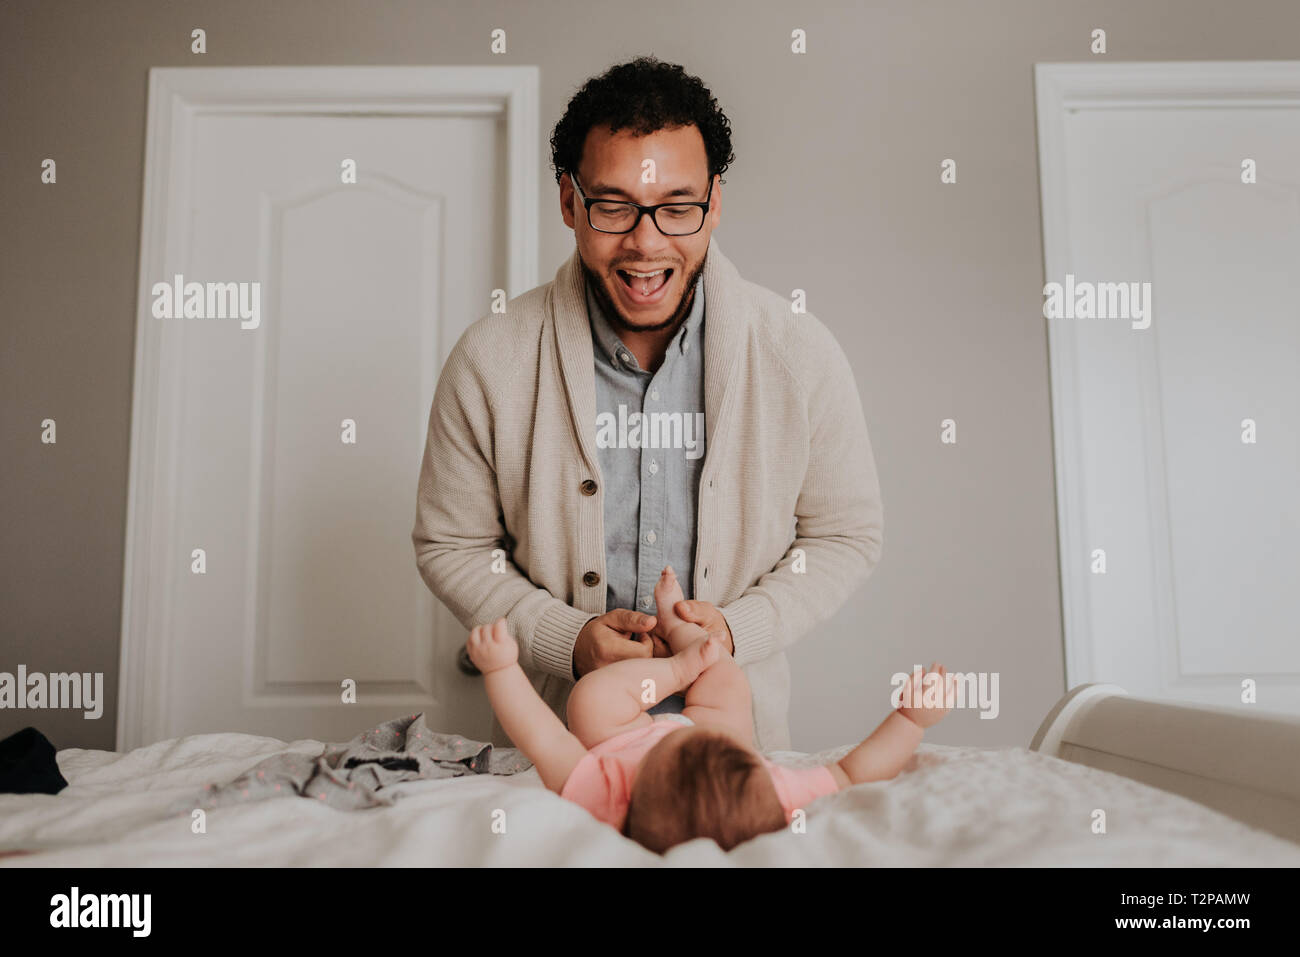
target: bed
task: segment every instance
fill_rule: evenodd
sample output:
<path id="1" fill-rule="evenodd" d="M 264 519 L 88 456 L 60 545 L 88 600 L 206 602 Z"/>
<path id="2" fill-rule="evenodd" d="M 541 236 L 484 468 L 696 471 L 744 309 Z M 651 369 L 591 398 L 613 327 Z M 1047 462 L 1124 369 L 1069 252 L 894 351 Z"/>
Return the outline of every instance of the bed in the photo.
<path id="1" fill-rule="evenodd" d="M 1130 698 L 1114 685 L 1085 685 L 1067 694 L 1049 713 L 1030 747 L 982 748 L 923 744 L 895 780 L 854 786 L 809 805 L 806 832 L 766 834 L 726 854 L 705 839 L 678 846 L 660 859 L 542 787 L 535 769 L 510 776 L 478 775 L 397 784 L 401 797 L 391 806 L 343 812 L 294 796 L 209 811 L 206 834 L 192 834 L 188 815 L 167 816 L 162 809 L 209 781 L 232 779 L 267 757 L 287 750 L 316 755 L 325 743 L 228 733 L 185 736 L 125 752 L 64 749 L 56 757 L 69 786 L 57 795 L 0 795 L 0 852 L 27 850 L 33 853 L 0 857 L 0 866 L 676 866 L 1300 866 L 1300 718 Z M 848 745 L 814 754 L 771 752 L 772 758 L 796 766 L 847 754 Z M 1105 811 L 1105 833 L 1095 833 L 1096 810 Z"/>

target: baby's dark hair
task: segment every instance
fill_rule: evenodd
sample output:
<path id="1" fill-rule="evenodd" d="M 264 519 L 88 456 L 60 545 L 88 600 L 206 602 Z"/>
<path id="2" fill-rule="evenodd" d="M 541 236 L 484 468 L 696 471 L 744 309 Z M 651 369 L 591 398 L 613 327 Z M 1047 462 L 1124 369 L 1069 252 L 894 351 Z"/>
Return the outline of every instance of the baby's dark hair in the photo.
<path id="1" fill-rule="evenodd" d="M 731 142 L 730 122 L 701 80 L 686 73 L 682 66 L 663 62 L 652 56 L 642 56 L 612 67 L 600 76 L 588 80 L 571 99 L 551 135 L 552 163 L 557 184 L 565 172 L 576 172 L 587 135 L 593 127 L 608 125 L 614 133 L 626 128 L 639 136 L 692 124 L 701 132 L 707 154 L 710 179 L 724 172 L 735 159 Z"/>
<path id="2" fill-rule="evenodd" d="M 725 852 L 760 834 L 783 829 L 788 821 L 768 771 L 755 754 L 742 748 L 720 735 L 699 733 L 684 741 L 672 756 L 652 774 L 637 774 L 621 833 L 660 855 L 676 845 L 701 836 L 713 839 Z"/>

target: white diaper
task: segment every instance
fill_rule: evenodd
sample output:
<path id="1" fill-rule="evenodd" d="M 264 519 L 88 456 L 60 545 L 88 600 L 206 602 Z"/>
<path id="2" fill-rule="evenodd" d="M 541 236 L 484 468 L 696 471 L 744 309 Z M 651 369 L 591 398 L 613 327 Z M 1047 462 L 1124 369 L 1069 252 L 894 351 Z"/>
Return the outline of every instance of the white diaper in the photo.
<path id="1" fill-rule="evenodd" d="M 673 720 L 688 726 L 694 726 L 694 722 L 688 717 L 680 713 L 662 713 L 654 716 L 656 720 L 663 719 Z"/>

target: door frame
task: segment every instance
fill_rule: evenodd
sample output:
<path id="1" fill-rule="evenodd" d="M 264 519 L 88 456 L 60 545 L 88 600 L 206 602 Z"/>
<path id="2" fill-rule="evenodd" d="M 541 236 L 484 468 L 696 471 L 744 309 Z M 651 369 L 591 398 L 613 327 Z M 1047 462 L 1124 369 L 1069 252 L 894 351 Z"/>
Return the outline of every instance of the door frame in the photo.
<path id="1" fill-rule="evenodd" d="M 1211 61 L 1076 63 L 1035 63 L 1035 82 L 1045 281 L 1061 281 L 1072 261 L 1067 198 L 1066 115 L 1076 111 L 1168 107 L 1258 108 L 1300 106 L 1300 61 Z M 1088 543 L 1098 541 L 1087 513 L 1082 483 L 1084 460 L 1077 369 L 1076 321 L 1064 319 L 1046 320 L 1048 334 L 1066 687 L 1112 679 L 1097 673 L 1090 611 Z M 1164 654 L 1179 647 L 1173 586 L 1163 434 L 1154 343 L 1148 336 L 1138 349 L 1146 449 L 1147 499 L 1152 553 L 1136 560 L 1149 561 L 1157 592 L 1152 597 L 1159 646 L 1165 663 L 1177 659 Z M 1175 673 L 1159 676 L 1165 688 L 1191 698 L 1206 685 L 1206 677 Z"/>
<path id="2" fill-rule="evenodd" d="M 510 299 L 537 285 L 539 192 L 539 69 L 535 66 L 330 66 L 319 67 L 150 68 L 136 319 L 132 421 L 120 645 L 116 749 L 128 750 L 159 739 L 169 726 L 169 638 L 177 557 L 167 554 L 177 502 L 172 455 L 176 442 L 160 443 L 160 437 L 174 435 L 178 423 L 168 396 L 178 394 L 180 368 L 161 369 L 161 326 L 151 313 L 153 281 L 180 271 L 188 258 L 193 120 L 198 114 L 232 112 L 265 116 L 344 112 L 388 115 L 497 116 L 503 124 L 505 139 L 507 295 Z"/>

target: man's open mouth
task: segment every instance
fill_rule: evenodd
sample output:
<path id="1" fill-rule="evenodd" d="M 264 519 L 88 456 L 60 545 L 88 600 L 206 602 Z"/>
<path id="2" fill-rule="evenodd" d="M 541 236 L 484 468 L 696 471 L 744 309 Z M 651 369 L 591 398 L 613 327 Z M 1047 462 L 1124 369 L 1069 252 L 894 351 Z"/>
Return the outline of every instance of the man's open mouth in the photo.
<path id="1" fill-rule="evenodd" d="M 625 285 L 633 292 L 642 297 L 649 297 L 661 289 L 670 279 L 673 271 L 670 267 L 652 271 L 618 269 L 617 273 Z"/>

